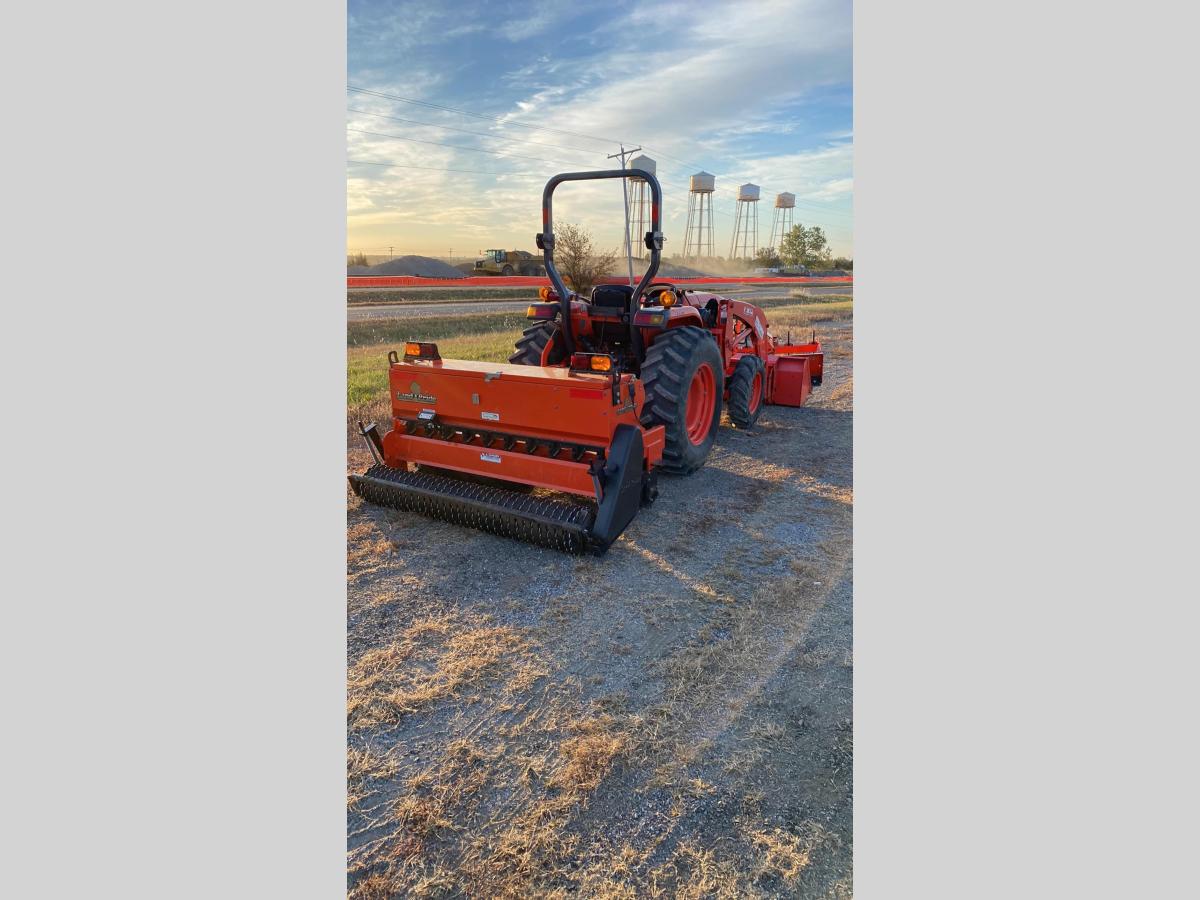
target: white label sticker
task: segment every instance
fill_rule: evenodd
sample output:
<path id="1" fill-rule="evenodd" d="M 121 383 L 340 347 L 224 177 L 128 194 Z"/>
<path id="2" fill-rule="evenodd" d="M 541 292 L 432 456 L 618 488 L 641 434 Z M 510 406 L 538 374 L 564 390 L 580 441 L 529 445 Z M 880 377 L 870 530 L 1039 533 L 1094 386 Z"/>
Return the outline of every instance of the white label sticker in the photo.
<path id="1" fill-rule="evenodd" d="M 495 421 L 499 421 L 500 417 L 499 413 L 493 412 L 481 412 L 482 419 L 486 420 Z"/>
<path id="2" fill-rule="evenodd" d="M 495 463 L 501 463 L 501 458 L 499 455 L 486 453 L 482 453 L 480 456 L 480 460 Z"/>

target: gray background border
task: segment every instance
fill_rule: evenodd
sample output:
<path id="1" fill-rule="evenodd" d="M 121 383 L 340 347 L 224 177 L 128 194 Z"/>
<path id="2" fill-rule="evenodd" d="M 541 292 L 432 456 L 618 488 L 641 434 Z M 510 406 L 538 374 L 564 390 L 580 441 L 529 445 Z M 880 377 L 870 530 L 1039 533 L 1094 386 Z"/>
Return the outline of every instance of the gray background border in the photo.
<path id="1" fill-rule="evenodd" d="M 337 896 L 344 892 L 344 94 L 344 7 L 215 2 L 196 9 L 148 2 L 11 9 L 4 28 L 6 281 L 3 336 L 5 541 L 3 646 L 5 896 Z M 856 7 L 856 893 L 861 897 L 1156 896 L 1191 883 L 1184 867 L 1195 835 L 1193 607 L 1196 479 L 1194 342 L 1195 26 L 1175 4 L 857 2 Z M 933 271 L 912 266 L 934 252 Z"/>

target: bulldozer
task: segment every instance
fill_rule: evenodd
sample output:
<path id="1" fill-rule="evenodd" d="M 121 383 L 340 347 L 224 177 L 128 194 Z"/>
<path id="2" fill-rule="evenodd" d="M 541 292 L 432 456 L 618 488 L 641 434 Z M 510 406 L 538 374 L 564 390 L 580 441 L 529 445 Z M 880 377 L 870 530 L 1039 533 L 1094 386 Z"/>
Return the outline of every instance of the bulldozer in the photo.
<path id="1" fill-rule="evenodd" d="M 358 425 L 375 462 L 366 472 L 348 477 L 353 491 L 368 502 L 422 514 L 568 552 L 604 553 L 640 511 L 658 498 L 658 474 L 687 475 L 704 465 L 716 438 L 724 402 L 734 428 L 752 428 L 766 405 L 801 406 L 822 381 L 824 353 L 814 333 L 806 344 L 775 340 L 762 309 L 743 301 L 654 281 L 662 252 L 661 187 L 653 174 L 637 168 L 559 174 L 550 179 L 543 190 L 543 231 L 535 236 L 550 283 L 526 312 L 532 324 L 524 330 L 507 364 L 443 359 L 435 343 L 413 340 L 388 355 L 392 428 L 382 436 L 376 424 Z M 585 297 L 567 288 L 554 263 L 553 194 L 565 182 L 636 177 L 648 183 L 652 198 L 651 230 L 643 236 L 650 263 L 637 285 L 599 285 Z"/>
<path id="2" fill-rule="evenodd" d="M 514 275 L 537 276 L 545 276 L 545 270 L 540 259 L 527 251 L 495 249 L 484 250 L 483 257 L 474 261 L 473 275 L 489 275 L 510 276 Z"/>

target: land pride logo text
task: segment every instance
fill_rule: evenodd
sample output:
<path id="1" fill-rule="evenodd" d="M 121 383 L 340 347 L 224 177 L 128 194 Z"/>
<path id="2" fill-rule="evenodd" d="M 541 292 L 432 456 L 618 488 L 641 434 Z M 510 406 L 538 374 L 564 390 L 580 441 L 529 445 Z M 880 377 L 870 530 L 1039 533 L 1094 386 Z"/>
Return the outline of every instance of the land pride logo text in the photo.
<path id="1" fill-rule="evenodd" d="M 420 402 L 436 403 L 436 397 L 422 393 L 419 383 L 414 381 L 410 385 L 410 393 L 397 392 L 396 396 L 398 400 L 406 400 Z"/>

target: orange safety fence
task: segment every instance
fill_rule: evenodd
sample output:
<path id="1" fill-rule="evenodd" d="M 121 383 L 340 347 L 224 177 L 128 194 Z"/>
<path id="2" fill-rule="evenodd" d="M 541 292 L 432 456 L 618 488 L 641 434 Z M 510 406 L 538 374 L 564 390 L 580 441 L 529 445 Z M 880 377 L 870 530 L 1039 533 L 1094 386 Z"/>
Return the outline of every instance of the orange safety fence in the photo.
<path id="1" fill-rule="evenodd" d="M 347 288 L 389 287 L 537 287 L 549 285 L 549 278 L 536 276 L 475 276 L 459 279 L 410 276 L 347 276 Z M 851 284 L 854 276 L 804 277 L 716 277 L 670 278 L 659 276 L 656 281 L 682 285 L 755 284 Z M 628 283 L 628 278 L 605 278 L 603 283 L 616 284 Z"/>

